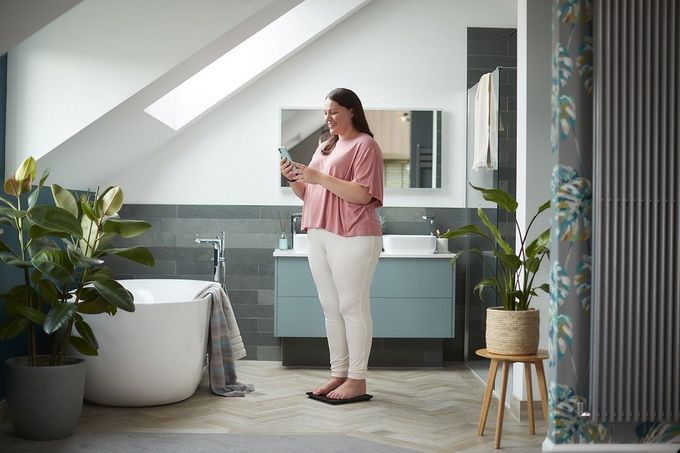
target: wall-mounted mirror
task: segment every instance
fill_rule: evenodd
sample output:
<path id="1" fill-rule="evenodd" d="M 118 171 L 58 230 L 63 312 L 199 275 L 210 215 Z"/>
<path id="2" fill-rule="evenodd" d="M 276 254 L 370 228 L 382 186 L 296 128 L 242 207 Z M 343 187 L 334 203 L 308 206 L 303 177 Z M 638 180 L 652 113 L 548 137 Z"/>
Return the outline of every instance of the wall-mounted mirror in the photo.
<path id="1" fill-rule="evenodd" d="M 442 110 L 372 109 L 365 110 L 369 125 L 383 152 L 385 188 L 441 188 L 441 163 L 442 149 L 441 134 Z M 287 147 L 293 159 L 298 162 L 308 164 L 319 143 L 319 139 L 327 130 L 321 109 L 286 109 L 281 109 L 281 144 Z M 281 186 L 288 185 L 282 177 Z"/>

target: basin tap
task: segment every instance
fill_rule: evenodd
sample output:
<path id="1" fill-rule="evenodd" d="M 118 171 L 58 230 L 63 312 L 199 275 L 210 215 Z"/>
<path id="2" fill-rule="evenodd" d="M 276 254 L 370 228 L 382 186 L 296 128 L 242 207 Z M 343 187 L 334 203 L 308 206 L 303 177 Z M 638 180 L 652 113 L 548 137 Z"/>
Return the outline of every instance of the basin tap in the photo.
<path id="1" fill-rule="evenodd" d="M 295 247 L 294 246 L 294 238 L 296 230 L 296 223 L 297 219 L 301 219 L 302 217 L 302 213 L 295 213 L 291 215 L 291 223 L 290 221 L 291 229 L 291 248 Z"/>
<path id="2" fill-rule="evenodd" d="M 430 227 L 430 235 L 435 236 L 435 230 L 434 221 L 435 217 L 433 216 L 422 216 L 422 219 L 429 223 Z"/>
<path id="3" fill-rule="evenodd" d="M 224 264 L 225 260 L 224 253 L 224 246 L 225 232 L 221 232 L 216 238 L 199 238 L 196 234 L 195 243 L 200 244 L 211 244 L 213 248 L 213 267 L 214 281 L 220 283 L 224 289 L 226 283 L 225 280 L 224 270 L 225 268 Z"/>

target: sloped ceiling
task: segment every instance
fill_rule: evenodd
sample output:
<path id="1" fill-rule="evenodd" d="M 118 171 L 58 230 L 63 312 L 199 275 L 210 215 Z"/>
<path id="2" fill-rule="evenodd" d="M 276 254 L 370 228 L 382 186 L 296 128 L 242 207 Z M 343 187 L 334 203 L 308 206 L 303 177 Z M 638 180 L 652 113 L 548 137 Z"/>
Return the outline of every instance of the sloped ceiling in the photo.
<path id="1" fill-rule="evenodd" d="M 51 0 L 47 2 L 43 0 L 1 0 L 0 5 L 0 55 L 4 54 L 15 46 L 82 1 L 83 0 Z"/>
<path id="2" fill-rule="evenodd" d="M 197 0 L 190 2 L 159 0 L 102 2 L 86 0 L 9 51 L 8 72 L 6 145 L 6 172 L 12 172 L 24 158 L 30 155 L 36 157 L 40 168 L 51 168 L 53 179 L 73 188 L 84 189 L 97 186 L 110 172 L 152 150 L 171 137 L 170 131 L 142 112 L 145 107 L 220 55 L 226 52 L 298 4 L 302 0 Z"/>

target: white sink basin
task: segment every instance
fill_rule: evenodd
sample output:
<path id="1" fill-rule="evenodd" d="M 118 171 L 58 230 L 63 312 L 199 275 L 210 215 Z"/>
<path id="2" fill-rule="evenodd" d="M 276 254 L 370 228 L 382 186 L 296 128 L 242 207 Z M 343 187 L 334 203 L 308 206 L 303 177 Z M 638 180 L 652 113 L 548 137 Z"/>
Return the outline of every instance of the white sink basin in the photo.
<path id="1" fill-rule="evenodd" d="M 383 235 L 383 248 L 385 254 L 423 255 L 434 254 L 436 249 L 436 237 L 431 235 Z"/>
<path id="2" fill-rule="evenodd" d="M 293 238 L 293 248 L 294 252 L 299 253 L 308 253 L 309 248 L 308 245 L 308 239 L 307 234 L 295 234 Z"/>

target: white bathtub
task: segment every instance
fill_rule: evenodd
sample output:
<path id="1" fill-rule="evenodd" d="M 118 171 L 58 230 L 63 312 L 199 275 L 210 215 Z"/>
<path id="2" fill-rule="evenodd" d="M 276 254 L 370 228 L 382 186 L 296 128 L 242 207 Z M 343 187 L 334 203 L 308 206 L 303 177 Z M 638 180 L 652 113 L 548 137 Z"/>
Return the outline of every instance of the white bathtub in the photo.
<path id="1" fill-rule="evenodd" d="M 205 367 L 210 303 L 210 297 L 193 300 L 211 282 L 191 280 L 138 279 L 118 281 L 133 294 L 136 310 L 133 314 L 119 310 L 113 318 L 104 314 L 88 316 L 86 320 L 92 326 L 99 343 L 99 356 L 87 358 L 85 400 L 98 404 L 116 406 L 143 406 L 160 405 L 180 401 L 191 396 L 199 385 Z"/>

